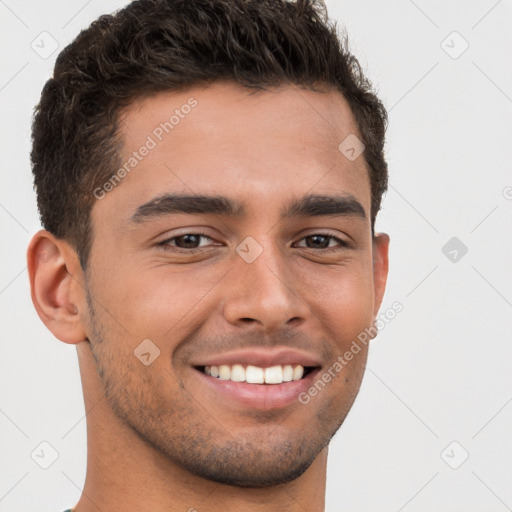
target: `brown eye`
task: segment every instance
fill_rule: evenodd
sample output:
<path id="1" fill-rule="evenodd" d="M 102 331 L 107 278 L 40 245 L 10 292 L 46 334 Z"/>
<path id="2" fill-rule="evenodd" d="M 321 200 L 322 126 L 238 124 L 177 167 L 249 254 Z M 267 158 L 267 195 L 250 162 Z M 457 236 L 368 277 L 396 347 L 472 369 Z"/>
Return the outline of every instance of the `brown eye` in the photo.
<path id="1" fill-rule="evenodd" d="M 184 248 L 195 248 L 199 247 L 200 239 L 203 235 L 190 234 L 186 234 L 181 236 L 174 238 L 177 247 Z"/>
<path id="2" fill-rule="evenodd" d="M 188 249 L 192 250 L 196 249 L 200 249 L 210 244 L 207 243 L 201 243 L 203 238 L 208 242 L 212 241 L 211 237 L 204 234 L 198 233 L 187 233 L 182 235 L 170 238 L 160 243 L 159 245 L 168 250 L 172 250 L 173 248 L 180 249 Z"/>
<path id="3" fill-rule="evenodd" d="M 311 248 L 325 248 L 329 247 L 330 237 L 322 235 L 312 235 L 305 238 L 306 240 L 306 245 Z"/>
<path id="4" fill-rule="evenodd" d="M 337 237 L 331 235 L 319 234 L 315 234 L 304 237 L 302 240 L 306 241 L 306 245 L 300 245 L 300 247 L 303 247 L 315 249 L 327 249 L 334 248 L 337 244 L 339 248 L 340 247 L 345 247 L 347 244 L 342 240 Z M 336 242 L 335 245 L 331 245 L 332 240 Z"/>

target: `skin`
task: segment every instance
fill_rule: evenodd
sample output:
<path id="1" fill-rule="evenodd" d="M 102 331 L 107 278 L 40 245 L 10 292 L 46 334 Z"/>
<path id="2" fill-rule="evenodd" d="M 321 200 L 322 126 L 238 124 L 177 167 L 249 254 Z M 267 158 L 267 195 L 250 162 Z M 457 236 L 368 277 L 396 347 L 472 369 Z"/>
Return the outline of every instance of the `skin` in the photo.
<path id="1" fill-rule="evenodd" d="M 58 339 L 77 346 L 87 416 L 88 458 L 86 482 L 75 512 L 104 510 L 203 511 L 323 511 L 328 443 L 345 418 L 359 390 L 367 356 L 367 346 L 306 406 L 297 401 L 283 408 L 256 411 L 234 404 L 203 386 L 191 364 L 202 358 L 241 347 L 284 346 L 300 349 L 318 357 L 323 368 L 327 369 L 376 318 L 384 293 L 388 268 L 388 236 L 382 233 L 372 237 L 370 218 L 370 186 L 364 155 L 350 162 L 337 148 L 350 133 L 361 136 L 347 103 L 339 92 L 311 92 L 291 85 L 255 94 L 232 83 L 217 82 L 207 87 L 196 87 L 180 93 L 168 92 L 135 101 L 122 114 L 123 163 L 143 144 L 155 128 L 192 96 L 199 104 L 104 198 L 96 201 L 91 213 L 94 237 L 86 274 L 80 267 L 77 254 L 68 243 L 43 230 L 34 235 L 27 253 L 33 302 L 41 319 Z M 223 195 L 244 204 L 246 215 L 237 218 L 216 214 L 169 214 L 134 223 L 129 220 L 139 206 L 164 193 Z M 363 207 L 367 217 L 351 215 L 280 218 L 280 210 L 291 200 L 308 194 L 353 196 Z M 197 230 L 207 234 L 194 254 L 170 241 L 166 252 L 158 243 Z M 264 249 L 256 260 L 248 264 L 235 249 L 249 235 Z M 149 338 L 161 353 L 148 367 L 133 355 L 135 348 Z M 346 247 L 327 237 L 318 248 L 308 236 L 327 233 L 350 244 Z"/>

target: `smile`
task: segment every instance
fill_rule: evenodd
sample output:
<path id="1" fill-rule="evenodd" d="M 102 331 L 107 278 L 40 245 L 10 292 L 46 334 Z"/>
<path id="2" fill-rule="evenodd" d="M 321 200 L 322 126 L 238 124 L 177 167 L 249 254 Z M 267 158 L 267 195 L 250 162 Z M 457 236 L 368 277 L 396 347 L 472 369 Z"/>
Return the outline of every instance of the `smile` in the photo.
<path id="1" fill-rule="evenodd" d="M 321 367 L 306 367 L 299 365 L 275 365 L 271 367 L 258 367 L 250 365 L 233 364 L 229 365 L 208 366 L 194 367 L 195 374 L 198 378 L 201 387 L 200 396 L 210 404 L 215 404 L 219 407 L 234 407 L 245 411 L 252 410 L 266 411 L 278 409 L 294 405 L 298 407 L 305 407 L 299 400 L 299 396 L 311 387 L 316 377 L 321 372 Z M 291 369 L 291 380 L 285 380 L 290 378 L 290 367 Z"/>
<path id="2" fill-rule="evenodd" d="M 252 384 L 280 384 L 300 380 L 311 371 L 313 367 L 305 367 L 301 365 L 276 365 L 268 367 L 262 367 L 251 365 L 234 364 L 230 365 L 208 365 L 199 368 L 205 374 L 221 380 L 228 380 L 234 382 L 244 382 Z"/>

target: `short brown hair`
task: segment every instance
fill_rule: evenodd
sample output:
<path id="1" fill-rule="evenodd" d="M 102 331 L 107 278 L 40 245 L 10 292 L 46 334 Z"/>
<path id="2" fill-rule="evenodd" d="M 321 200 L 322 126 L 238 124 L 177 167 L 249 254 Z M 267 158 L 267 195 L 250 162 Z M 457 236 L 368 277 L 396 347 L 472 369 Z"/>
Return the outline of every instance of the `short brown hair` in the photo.
<path id="1" fill-rule="evenodd" d="M 357 60 L 348 50 L 347 38 L 338 36 L 336 24 L 328 20 L 323 7 L 311 0 L 139 0 L 112 15 L 103 15 L 95 21 L 58 55 L 52 78 L 46 82 L 34 115 L 31 159 L 38 204 L 42 225 L 57 237 L 69 241 L 75 249 L 85 271 L 93 237 L 90 214 L 95 198 L 92 191 L 107 180 L 120 165 L 119 110 L 135 99 L 162 91 L 178 91 L 219 80 L 230 80 L 245 87 L 262 90 L 289 83 L 313 90 L 317 84 L 340 91 L 349 103 L 365 145 L 364 157 L 367 164 L 371 186 L 371 210 L 372 232 L 383 194 L 387 188 L 387 166 L 384 156 L 384 143 L 387 120 L 386 110 L 374 93 Z"/>

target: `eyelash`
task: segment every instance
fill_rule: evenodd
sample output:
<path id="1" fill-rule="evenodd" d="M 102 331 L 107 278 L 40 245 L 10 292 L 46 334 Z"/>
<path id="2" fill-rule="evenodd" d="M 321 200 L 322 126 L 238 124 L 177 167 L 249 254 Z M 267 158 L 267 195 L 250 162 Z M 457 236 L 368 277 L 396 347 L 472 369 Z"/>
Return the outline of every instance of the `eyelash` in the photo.
<path id="1" fill-rule="evenodd" d="M 202 232 L 189 232 L 164 240 L 157 245 L 165 251 L 189 253 L 201 252 L 204 248 L 199 247 L 197 248 L 185 249 L 170 245 L 169 242 L 188 235 L 201 236 L 210 240 L 214 239 L 207 234 Z M 339 245 L 335 247 L 329 247 L 322 249 L 318 249 L 303 247 L 301 248 L 310 249 L 317 251 L 329 252 L 342 250 L 350 246 L 346 241 L 345 241 L 336 236 L 329 233 L 319 233 L 313 233 L 303 237 L 298 241 L 301 241 L 309 237 L 316 236 L 320 236 L 325 237 L 331 240 L 337 241 Z"/>
<path id="2" fill-rule="evenodd" d="M 213 240 L 208 234 L 201 232 L 188 232 L 183 234 L 172 237 L 161 242 L 157 245 L 161 246 L 164 251 L 181 252 L 192 253 L 203 250 L 204 248 L 185 249 L 169 245 L 169 242 L 187 235 L 192 235 L 201 236 L 208 239 Z"/>

